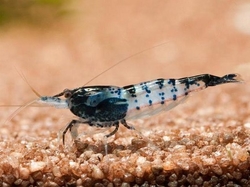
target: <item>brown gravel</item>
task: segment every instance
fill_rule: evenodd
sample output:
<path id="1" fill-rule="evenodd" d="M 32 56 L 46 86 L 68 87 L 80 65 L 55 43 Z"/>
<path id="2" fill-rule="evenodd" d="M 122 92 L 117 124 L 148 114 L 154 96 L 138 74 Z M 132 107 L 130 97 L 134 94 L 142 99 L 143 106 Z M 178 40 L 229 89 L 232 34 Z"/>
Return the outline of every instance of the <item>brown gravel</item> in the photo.
<path id="1" fill-rule="evenodd" d="M 149 118 L 130 122 L 139 131 L 130 131 L 122 126 L 116 135 L 108 139 L 108 155 L 104 155 L 104 133 L 99 133 L 91 127 L 84 125 L 80 127 L 80 131 L 87 133 L 74 142 L 67 136 L 65 148 L 57 138 L 57 133 L 73 118 L 69 111 L 45 107 L 29 107 L 19 113 L 10 121 L 3 123 L 15 108 L 2 105 L 0 114 L 2 121 L 0 131 L 0 186 L 108 186 L 171 186 L 250 186 L 250 120 L 249 113 L 250 109 L 249 94 L 250 25 L 249 20 L 250 5 L 248 1 L 199 1 L 195 1 L 117 1 L 94 2 L 80 1 L 72 5 L 73 13 L 68 17 L 44 28 L 21 25 L 7 25 L 0 30 L 0 103 L 4 105 L 22 104 L 36 98 L 25 82 L 20 77 L 13 66 L 22 71 L 32 86 L 43 95 L 53 95 L 67 88 L 79 87 L 95 76 L 123 58 L 149 47 L 167 41 L 165 45 L 145 52 L 124 62 L 93 81 L 91 85 L 99 84 L 124 85 L 157 78 L 181 77 L 204 73 L 219 75 L 238 72 L 246 80 L 246 84 L 229 84 L 208 89 L 192 95 L 185 103 L 166 113 Z"/>

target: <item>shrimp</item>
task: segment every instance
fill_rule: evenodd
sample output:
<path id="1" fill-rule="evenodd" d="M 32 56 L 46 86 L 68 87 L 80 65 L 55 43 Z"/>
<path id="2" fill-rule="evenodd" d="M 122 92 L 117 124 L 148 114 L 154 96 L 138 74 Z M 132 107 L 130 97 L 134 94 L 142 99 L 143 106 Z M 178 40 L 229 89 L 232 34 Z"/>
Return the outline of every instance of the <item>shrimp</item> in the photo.
<path id="1" fill-rule="evenodd" d="M 59 108 L 68 108 L 79 119 L 73 119 L 65 128 L 62 132 L 62 139 L 64 145 L 65 141 L 65 135 L 69 130 L 73 139 L 77 138 L 78 134 L 77 129 L 80 124 L 87 124 L 91 126 L 102 127 L 115 127 L 114 131 L 104 136 L 107 138 L 115 134 L 118 131 L 120 123 L 130 130 L 135 128 L 127 124 L 127 120 L 132 120 L 155 115 L 163 111 L 168 111 L 186 100 L 190 92 L 195 92 L 209 87 L 227 83 L 237 83 L 243 81 L 239 74 L 228 74 L 221 77 L 208 74 L 202 74 L 194 76 L 175 79 L 163 79 L 163 78 L 122 87 L 112 86 L 85 86 L 70 90 L 66 89 L 62 92 L 53 96 L 41 96 L 37 101 L 37 102 L 53 106 Z"/>

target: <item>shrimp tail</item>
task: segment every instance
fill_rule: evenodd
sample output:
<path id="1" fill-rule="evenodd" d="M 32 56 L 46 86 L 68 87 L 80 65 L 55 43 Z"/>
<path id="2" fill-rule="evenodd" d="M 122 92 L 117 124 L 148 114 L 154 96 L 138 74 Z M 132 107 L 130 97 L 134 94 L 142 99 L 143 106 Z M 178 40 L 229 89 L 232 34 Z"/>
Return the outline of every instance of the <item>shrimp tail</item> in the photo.
<path id="1" fill-rule="evenodd" d="M 204 81 L 206 84 L 206 86 L 214 86 L 227 83 L 232 83 L 243 82 L 243 80 L 239 74 L 228 74 L 221 77 L 216 76 L 212 75 L 208 75 L 207 73 L 207 77 L 206 75 Z"/>

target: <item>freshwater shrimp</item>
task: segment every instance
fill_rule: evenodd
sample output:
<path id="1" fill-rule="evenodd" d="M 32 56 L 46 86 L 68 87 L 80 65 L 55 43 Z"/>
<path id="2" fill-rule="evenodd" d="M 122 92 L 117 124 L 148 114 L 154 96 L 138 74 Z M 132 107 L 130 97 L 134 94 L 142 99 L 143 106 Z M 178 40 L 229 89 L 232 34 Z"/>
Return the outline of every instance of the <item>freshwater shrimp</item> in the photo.
<path id="1" fill-rule="evenodd" d="M 122 87 L 112 86 L 86 86 L 73 89 L 72 90 L 66 89 L 62 92 L 53 96 L 40 96 L 40 98 L 36 100 L 37 102 L 53 106 L 59 108 L 67 108 L 79 119 L 73 119 L 64 129 L 61 136 L 63 144 L 65 143 L 65 136 L 68 130 L 70 131 L 72 138 L 76 139 L 78 135 L 77 129 L 80 124 L 87 124 L 91 126 L 102 127 L 115 127 L 114 131 L 104 136 L 107 138 L 115 134 L 118 131 L 120 123 L 129 129 L 134 129 L 134 127 L 127 124 L 127 120 L 132 120 L 155 115 L 163 111 L 169 110 L 180 104 L 188 97 L 189 93 L 201 90 L 211 86 L 216 86 L 221 84 L 243 82 L 239 74 L 228 74 L 221 77 L 209 74 L 198 75 L 176 79 L 164 79 L 162 78 L 137 84 Z"/>

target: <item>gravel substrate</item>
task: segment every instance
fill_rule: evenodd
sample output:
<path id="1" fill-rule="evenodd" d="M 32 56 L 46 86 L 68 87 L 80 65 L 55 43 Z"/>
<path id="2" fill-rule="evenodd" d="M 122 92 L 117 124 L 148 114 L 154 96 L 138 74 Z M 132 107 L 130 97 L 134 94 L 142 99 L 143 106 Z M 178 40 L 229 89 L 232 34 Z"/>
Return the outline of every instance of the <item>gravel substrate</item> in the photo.
<path id="1" fill-rule="evenodd" d="M 44 20 L 44 25 L 40 25 L 33 18 L 35 25 L 15 22 L 0 28 L 0 174 L 0 186 L 93 186 L 97 187 L 132 186 L 168 186 L 172 187 L 179 186 L 250 186 L 250 88 L 249 84 L 250 60 L 250 28 L 249 19 L 250 5 L 248 0 L 234 1 L 220 1 L 216 0 L 202 1 L 198 0 L 188 1 L 155 1 L 140 0 L 136 1 L 69 1 L 73 4 L 66 5 L 70 10 L 65 9 L 60 13 L 63 17 L 52 23 L 48 20 Z M 92 127 L 81 125 L 79 129 L 80 137 L 74 142 L 67 132 L 65 147 L 57 134 L 72 118 L 70 111 L 47 107 L 27 107 L 8 121 L 4 122 L 15 108 L 8 106 L 22 104 L 36 98 L 27 84 L 18 74 L 13 66 L 22 72 L 30 84 L 42 95 L 54 95 L 67 88 L 71 89 L 84 85 L 90 80 L 126 57 L 130 57 L 87 85 L 111 85 L 122 86 L 159 78 L 178 78 L 206 73 L 221 76 L 230 73 L 239 73 L 246 82 L 242 84 L 229 84 L 214 87 L 192 94 L 188 100 L 170 111 L 148 118 L 129 122 L 136 130 L 129 130 L 121 125 L 117 133 L 106 141 L 103 136 L 109 132 L 100 133 Z M 139 55 L 133 55 L 145 49 L 150 49 Z M 107 142 L 108 154 L 105 154 L 105 142 Z M 153 48 L 149 48 L 164 42 L 166 44 Z"/>
<path id="2" fill-rule="evenodd" d="M 60 186 L 64 185 L 71 186 L 148 186 L 152 185 L 165 186 L 186 186 L 190 185 L 205 186 L 225 185 L 230 186 L 250 186 L 250 159 L 249 155 L 250 147 L 250 126 L 248 114 L 249 105 L 244 95 L 235 101 L 233 97 L 243 91 L 235 91 L 235 87 L 243 87 L 239 83 L 213 91 L 212 89 L 202 91 L 212 95 L 206 103 L 217 103 L 213 106 L 199 109 L 198 105 L 206 95 L 198 92 L 179 108 L 177 107 L 171 112 L 147 119 L 131 122 L 142 131 L 142 136 L 138 133 L 121 127 L 116 135 L 108 139 L 108 155 L 105 155 L 103 133 L 86 136 L 82 136 L 73 143 L 68 135 L 65 147 L 58 141 L 56 132 L 48 132 L 48 127 L 40 127 L 45 123 L 55 123 L 47 116 L 39 117 L 41 113 L 35 114 L 37 121 L 19 120 L 14 119 L 1 129 L 1 134 L 10 134 L 1 137 L 0 148 L 1 152 L 0 159 L 0 181 L 5 186 L 19 185 L 24 186 Z M 27 123 L 32 124 L 33 121 L 35 127 L 34 133 L 27 133 Z M 92 128 L 83 125 L 82 130 L 88 130 Z M 26 113 L 20 115 L 24 118 Z M 186 116 L 191 113 L 191 117 Z"/>

